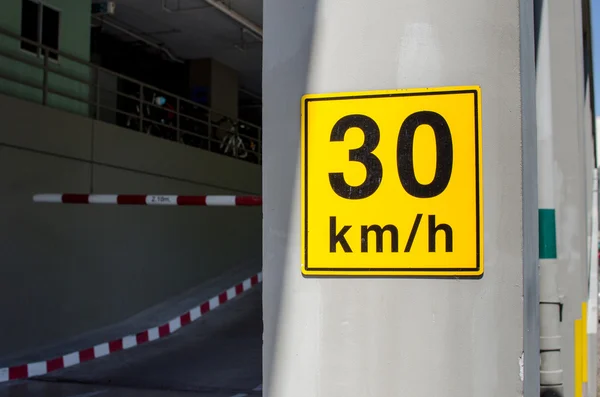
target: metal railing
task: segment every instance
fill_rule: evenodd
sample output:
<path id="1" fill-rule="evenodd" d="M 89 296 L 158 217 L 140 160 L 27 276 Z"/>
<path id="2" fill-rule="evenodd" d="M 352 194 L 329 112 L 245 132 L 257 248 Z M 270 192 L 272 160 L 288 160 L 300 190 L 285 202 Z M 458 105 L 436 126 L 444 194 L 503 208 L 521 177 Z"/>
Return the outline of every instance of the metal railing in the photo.
<path id="1" fill-rule="evenodd" d="M 56 107 L 150 135 L 258 164 L 262 164 L 262 131 L 260 126 L 238 119 L 231 118 L 208 107 L 129 77 L 114 72 L 71 55 L 39 44 L 0 27 L 0 91 L 10 95 L 40 102 L 45 106 Z M 37 54 L 20 49 L 23 42 L 37 47 Z M 8 83 L 13 89 L 2 89 Z M 6 62 L 2 58 L 11 60 Z"/>

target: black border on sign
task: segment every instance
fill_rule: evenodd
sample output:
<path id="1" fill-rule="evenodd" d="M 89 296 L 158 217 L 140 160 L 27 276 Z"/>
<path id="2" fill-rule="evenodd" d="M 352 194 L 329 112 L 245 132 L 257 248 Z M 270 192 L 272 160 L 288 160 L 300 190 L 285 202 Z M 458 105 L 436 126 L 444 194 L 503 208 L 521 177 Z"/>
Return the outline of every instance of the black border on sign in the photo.
<path id="1" fill-rule="evenodd" d="M 484 274 L 474 275 L 436 275 L 436 273 L 449 272 L 466 272 L 479 271 L 481 267 L 481 252 L 480 247 L 481 243 L 480 194 L 480 187 L 479 168 L 480 164 L 479 151 L 479 121 L 478 90 L 450 90 L 448 91 L 416 92 L 381 94 L 374 94 L 309 98 L 304 99 L 304 171 L 304 239 L 305 243 L 303 256 L 305 271 L 310 272 L 326 271 L 331 272 L 374 272 L 382 273 L 389 272 L 394 274 L 373 275 L 363 274 L 354 276 L 350 274 L 338 275 L 302 274 L 307 277 L 341 277 L 345 278 L 366 277 L 419 278 L 481 279 Z M 472 94 L 474 98 L 475 151 L 476 211 L 476 267 L 464 268 L 373 268 L 348 268 L 330 267 L 308 268 L 308 161 L 308 106 L 310 102 L 377 98 L 392 97 L 443 95 L 449 94 Z M 432 275 L 397 274 L 401 272 L 411 273 L 416 272 L 427 272 Z"/>

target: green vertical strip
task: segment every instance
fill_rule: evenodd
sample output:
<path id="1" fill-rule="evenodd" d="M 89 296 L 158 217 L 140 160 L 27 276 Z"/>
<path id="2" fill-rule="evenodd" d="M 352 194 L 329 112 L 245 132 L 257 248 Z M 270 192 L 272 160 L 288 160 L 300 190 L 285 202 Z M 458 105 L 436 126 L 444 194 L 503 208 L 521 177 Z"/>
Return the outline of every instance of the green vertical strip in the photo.
<path id="1" fill-rule="evenodd" d="M 556 236 L 555 209 L 539 209 L 539 259 L 557 259 Z"/>

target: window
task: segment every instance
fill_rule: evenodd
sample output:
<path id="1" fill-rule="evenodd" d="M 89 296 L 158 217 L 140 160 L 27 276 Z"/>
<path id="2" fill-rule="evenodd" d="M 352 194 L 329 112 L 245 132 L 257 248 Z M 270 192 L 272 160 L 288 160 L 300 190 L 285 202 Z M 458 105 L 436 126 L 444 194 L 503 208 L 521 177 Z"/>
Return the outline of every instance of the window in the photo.
<path id="1" fill-rule="evenodd" d="M 21 36 L 35 42 L 39 42 L 39 4 L 33 2 L 29 0 L 23 0 L 22 3 L 21 30 Z M 21 48 L 27 51 L 36 53 L 38 48 L 34 45 L 23 41 L 21 43 Z"/>
<path id="2" fill-rule="evenodd" d="M 60 12 L 40 2 L 32 0 L 22 0 L 21 35 L 27 39 L 43 45 L 51 49 L 59 50 L 59 38 Z M 34 45 L 23 41 L 21 43 L 21 49 L 35 54 L 39 56 L 43 56 L 43 50 Z M 59 55 L 51 50 L 48 54 L 49 58 L 57 60 Z"/>

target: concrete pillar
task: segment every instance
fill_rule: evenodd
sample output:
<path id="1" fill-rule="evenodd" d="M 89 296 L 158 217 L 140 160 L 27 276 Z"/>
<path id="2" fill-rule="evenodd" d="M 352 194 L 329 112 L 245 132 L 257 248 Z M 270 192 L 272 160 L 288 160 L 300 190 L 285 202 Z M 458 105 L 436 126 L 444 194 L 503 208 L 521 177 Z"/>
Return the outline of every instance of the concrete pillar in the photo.
<path id="1" fill-rule="evenodd" d="M 199 59 L 190 61 L 189 70 L 189 83 L 191 94 L 194 95 L 194 91 L 199 88 L 205 90 L 208 97 L 208 105 L 215 111 L 229 117 L 238 118 L 238 95 L 239 89 L 237 72 L 225 65 L 213 59 Z"/>
<path id="2" fill-rule="evenodd" d="M 264 0 L 263 107 L 264 138 L 263 149 L 263 314 L 264 318 L 263 389 L 264 397 L 395 396 L 428 397 L 539 396 L 539 323 L 537 277 L 537 162 L 536 157 L 533 4 L 527 1 L 435 0 L 380 0 L 376 4 L 362 0 Z M 481 86 L 483 189 L 483 278 L 467 280 L 448 278 L 303 277 L 301 270 L 301 96 L 311 94 L 461 85 Z M 378 149 L 381 156 L 395 156 L 397 147 L 388 145 L 396 139 L 400 120 L 379 127 L 383 145 Z M 363 169 L 360 164 L 336 163 L 348 160 L 348 154 L 331 155 L 331 172 Z M 385 160 L 382 184 L 397 183 L 397 171 Z M 378 105 L 348 106 L 348 113 L 372 112 Z M 324 216 L 337 208 L 316 203 L 313 211 Z M 405 211 L 412 218 L 416 209 L 388 207 L 390 213 Z M 363 138 L 356 134 L 347 148 L 360 146 Z M 416 107 L 424 111 L 433 106 L 428 98 Z M 356 170 L 357 178 L 347 183 L 360 184 L 365 176 Z M 400 108 L 391 108 L 380 117 L 405 111 Z M 317 133 L 330 135 L 333 123 Z M 460 206 L 459 199 L 443 205 Z"/>
<path id="3" fill-rule="evenodd" d="M 210 106 L 211 71 L 212 60 L 208 58 L 204 59 L 190 60 L 188 64 L 188 81 L 190 98 L 206 106 Z"/>
<path id="4" fill-rule="evenodd" d="M 561 326 L 564 391 L 566 397 L 579 397 L 583 396 L 582 361 L 584 355 L 582 351 L 582 332 L 585 336 L 584 307 L 587 302 L 589 252 L 588 247 L 588 200 L 586 196 L 586 170 L 585 129 L 583 113 L 584 94 L 581 9 L 581 0 L 564 0 L 550 3 L 550 18 L 552 50 L 551 59 L 553 74 L 552 92 L 559 95 L 553 95 L 553 122 L 555 129 L 555 173 L 556 177 L 555 190 L 557 217 L 557 249 L 561 264 L 559 272 L 559 291 L 563 301 L 563 313 Z"/>
<path id="5" fill-rule="evenodd" d="M 552 74 L 551 55 L 552 49 L 549 32 L 551 28 L 549 18 L 549 0 L 534 0 L 535 13 L 536 49 L 536 114 L 537 130 L 539 225 L 539 245 L 540 325 L 540 378 L 541 396 L 563 396 L 560 325 L 561 312 L 558 285 L 558 266 L 556 246 L 556 216 L 554 194 L 554 160 L 552 115 L 554 111 L 552 107 Z"/>
<path id="6" fill-rule="evenodd" d="M 593 74 L 593 58 L 591 42 L 592 38 L 592 24 L 590 4 L 590 0 L 583 0 L 582 5 L 583 12 L 582 19 L 584 34 L 584 75 L 586 87 L 585 94 L 585 104 L 586 148 L 587 152 L 586 156 L 588 175 L 588 186 L 591 186 L 591 193 L 588 189 L 588 198 L 591 194 L 591 205 L 587 205 L 591 220 L 589 230 L 590 239 L 589 250 L 589 275 L 587 324 L 588 360 L 588 372 L 587 393 L 588 397 L 595 397 L 597 392 L 597 356 L 598 300 L 598 178 L 596 166 L 597 151 L 595 149 L 594 128 L 595 124 Z"/>
<path id="7" fill-rule="evenodd" d="M 590 264 L 589 291 L 587 321 L 588 357 L 588 370 L 587 397 L 595 397 L 597 389 L 597 350 L 598 346 L 597 341 L 598 315 L 598 213 L 598 178 L 597 169 L 593 169 L 592 215 L 592 222 L 591 239 L 592 247 L 590 251 Z"/>

